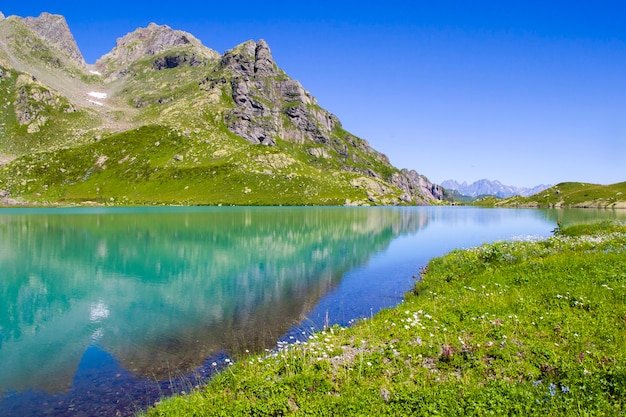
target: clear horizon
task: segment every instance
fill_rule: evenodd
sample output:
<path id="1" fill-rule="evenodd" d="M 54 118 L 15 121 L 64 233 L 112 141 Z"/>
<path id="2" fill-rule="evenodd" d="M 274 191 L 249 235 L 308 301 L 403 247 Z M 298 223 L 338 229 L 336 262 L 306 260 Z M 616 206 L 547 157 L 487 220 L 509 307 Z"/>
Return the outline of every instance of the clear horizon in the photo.
<path id="1" fill-rule="evenodd" d="M 367 140 L 375 149 L 386 154 L 397 168 L 414 169 L 437 184 L 449 179 L 470 183 L 482 179 L 497 180 L 507 185 L 530 187 L 569 181 L 609 184 L 626 181 L 626 40 L 626 5 L 619 2 L 516 2 L 505 5 L 498 2 L 461 2 L 417 3 L 393 1 L 384 3 L 330 2 L 286 6 L 278 2 L 223 4 L 190 1 L 178 4 L 157 1 L 125 3 L 114 1 L 100 3 L 31 1 L 0 6 L 3 15 L 38 16 L 44 12 L 64 15 L 86 61 L 92 63 L 114 47 L 116 39 L 153 22 L 191 33 L 207 46 L 221 53 L 249 39 L 266 39 L 278 66 L 316 97 L 320 105 L 338 116 L 346 130 Z"/>

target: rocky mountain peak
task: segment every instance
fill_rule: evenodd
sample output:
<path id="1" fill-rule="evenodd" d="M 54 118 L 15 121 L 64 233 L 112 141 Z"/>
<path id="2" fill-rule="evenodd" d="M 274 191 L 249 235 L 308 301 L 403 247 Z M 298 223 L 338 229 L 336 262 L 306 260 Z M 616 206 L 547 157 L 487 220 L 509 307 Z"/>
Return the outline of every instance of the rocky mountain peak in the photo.
<path id="1" fill-rule="evenodd" d="M 270 48 L 265 41 L 261 39 L 257 42 L 250 40 L 225 53 L 222 58 L 220 65 L 222 68 L 230 70 L 237 74 L 248 77 L 275 75 L 279 73 L 278 69 L 273 59 Z"/>
<path id="2" fill-rule="evenodd" d="M 261 39 L 257 44 L 255 50 L 255 65 L 254 67 L 255 73 L 266 75 L 270 75 L 275 74 L 278 72 L 271 53 L 270 49 L 268 45 L 265 41 Z"/>
<path id="3" fill-rule="evenodd" d="M 279 138 L 298 143 L 330 143 L 333 132 L 340 126 L 337 118 L 317 105 L 317 101 L 306 91 L 298 81 L 291 79 L 279 69 L 274 61 L 268 44 L 264 40 L 244 42 L 223 55 L 216 70 L 217 79 L 207 80 L 213 84 L 225 83 L 229 85 L 235 105 L 225 116 L 226 123 L 231 132 L 244 138 L 253 144 L 276 145 L 275 139 Z M 226 77 L 221 77 L 224 72 L 231 73 Z"/>
<path id="4" fill-rule="evenodd" d="M 44 12 L 38 17 L 28 17 L 24 19 L 24 23 L 41 38 L 67 54 L 74 62 L 82 66 L 85 65 L 84 59 L 68 26 L 64 17 L 60 15 L 56 15 Z"/>
<path id="5" fill-rule="evenodd" d="M 5 18 L 4 14 L 0 11 L 0 20 L 6 19 Z"/>
<path id="6" fill-rule="evenodd" d="M 147 57 L 157 55 L 172 49 L 181 48 L 195 49 L 198 54 L 197 61 L 199 62 L 204 58 L 218 59 L 219 54 L 203 45 L 199 40 L 189 33 L 173 29 L 166 25 L 159 25 L 151 22 L 146 28 L 140 28 L 122 37 L 117 39 L 115 48 L 96 62 L 96 68 L 103 72 L 110 72 L 112 66 L 118 68 L 126 68 L 134 62 Z M 175 62 L 185 61 L 180 57 L 171 59 L 172 63 L 164 61 L 156 66 L 169 68 Z M 188 62 L 194 59 L 187 56 Z"/>

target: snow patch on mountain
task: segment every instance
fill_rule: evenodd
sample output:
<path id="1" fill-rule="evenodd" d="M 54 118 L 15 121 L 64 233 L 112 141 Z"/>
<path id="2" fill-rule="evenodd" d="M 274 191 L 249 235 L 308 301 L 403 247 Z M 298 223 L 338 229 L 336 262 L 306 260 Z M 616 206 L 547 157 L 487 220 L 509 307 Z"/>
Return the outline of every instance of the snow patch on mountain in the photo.
<path id="1" fill-rule="evenodd" d="M 103 100 L 101 99 L 106 99 L 108 95 L 106 94 L 108 93 L 94 92 L 93 91 L 88 93 L 88 96 L 98 99 Z"/>

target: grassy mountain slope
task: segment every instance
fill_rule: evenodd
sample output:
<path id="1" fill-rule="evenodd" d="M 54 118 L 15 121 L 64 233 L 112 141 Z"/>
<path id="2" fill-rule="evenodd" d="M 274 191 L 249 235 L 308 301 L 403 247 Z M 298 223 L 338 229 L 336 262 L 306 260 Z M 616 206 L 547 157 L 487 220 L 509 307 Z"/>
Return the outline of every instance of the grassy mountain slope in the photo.
<path id="1" fill-rule="evenodd" d="M 88 110 L 80 110 L 65 97 L 47 87 L 30 74 L 22 73 L 0 66 L 0 96 L 6 98 L 2 104 L 0 100 L 0 154 L 19 155 L 44 150 L 74 142 L 81 142 L 87 132 L 100 125 L 100 119 L 97 114 Z"/>
<path id="2" fill-rule="evenodd" d="M 21 18 L 10 17 L 0 21 L 0 98 L 0 155 L 11 155 L 16 156 L 31 152 L 46 150 L 52 147 L 82 141 L 86 133 L 100 125 L 101 116 L 95 111 L 85 106 L 89 103 L 81 98 L 95 79 L 68 55 L 39 37 Z"/>
<path id="3" fill-rule="evenodd" d="M 278 68 L 265 41 L 247 41 L 220 56 L 189 34 L 153 24 L 118 39 L 116 47 L 90 68 L 54 45 L 72 44 L 71 39 L 44 40 L 20 18 L 13 17 L 0 21 L 0 90 L 7 99 L 0 107 L 0 161 L 13 160 L 0 168 L 0 189 L 6 200 L 45 204 L 67 203 L 129 204 L 422 204 L 437 198 L 440 190 L 415 173 L 401 172 L 390 164 L 387 157 L 371 148 L 367 142 L 345 131 L 336 117 L 320 107 L 307 91 Z M 54 25 L 62 23 L 58 16 L 43 15 L 30 24 L 39 27 L 54 17 Z M 35 47 L 21 53 L 20 43 Z"/>
<path id="4" fill-rule="evenodd" d="M 251 144 L 226 132 L 216 136 L 216 140 L 205 140 L 203 136 L 187 136 L 167 127 L 153 125 L 112 135 L 95 143 L 48 152 L 26 155 L 4 168 L 0 186 L 31 201 L 46 204 L 59 203 L 140 204 L 169 204 L 212 205 L 223 204 L 248 205 L 281 204 L 285 205 L 312 204 L 343 205 L 347 199 L 354 201 L 367 199 L 367 186 L 359 186 L 359 175 L 336 169 L 329 172 L 331 168 L 315 164 L 312 156 L 290 143 L 282 143 L 282 147 L 263 147 Z M 393 191 L 389 187 L 389 199 L 394 197 Z"/>
<path id="5" fill-rule="evenodd" d="M 476 202 L 477 205 L 490 206 L 501 206 L 505 207 L 509 206 L 520 207 L 566 207 L 589 208 L 626 208 L 626 182 L 618 183 L 610 185 L 603 185 L 573 182 L 565 182 L 550 188 L 530 197 L 522 197 L 518 196 L 500 200 L 493 198 L 487 198 Z"/>

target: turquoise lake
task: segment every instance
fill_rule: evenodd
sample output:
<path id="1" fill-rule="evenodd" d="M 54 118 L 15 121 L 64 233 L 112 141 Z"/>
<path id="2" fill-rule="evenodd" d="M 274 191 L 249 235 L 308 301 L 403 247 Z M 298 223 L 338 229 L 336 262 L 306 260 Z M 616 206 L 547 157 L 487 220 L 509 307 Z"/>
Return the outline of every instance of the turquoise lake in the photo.
<path id="1" fill-rule="evenodd" d="M 246 351 L 259 352 L 274 348 L 278 341 L 306 340 L 309 334 L 327 324 L 349 325 L 353 321 L 399 303 L 413 285 L 420 269 L 432 258 L 452 250 L 504 239 L 523 239 L 549 236 L 559 220 L 565 224 L 597 219 L 626 220 L 626 211 L 606 210 L 485 209 L 464 207 L 350 208 L 165 208 L 0 209 L 0 416 L 85 416 L 130 415 L 154 403 L 162 396 L 190 389 Z"/>

